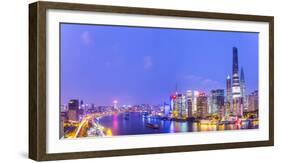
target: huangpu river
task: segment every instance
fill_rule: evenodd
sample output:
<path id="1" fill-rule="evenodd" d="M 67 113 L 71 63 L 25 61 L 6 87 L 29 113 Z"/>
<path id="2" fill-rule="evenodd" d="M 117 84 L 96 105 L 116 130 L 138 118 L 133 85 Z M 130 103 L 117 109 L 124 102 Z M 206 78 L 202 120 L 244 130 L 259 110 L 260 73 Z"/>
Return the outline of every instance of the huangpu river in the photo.
<path id="1" fill-rule="evenodd" d="M 125 114 L 125 113 L 114 114 L 109 116 L 105 116 L 99 119 L 99 123 L 106 128 L 110 129 L 113 136 L 116 135 L 132 135 L 147 134 L 170 133 L 190 132 L 207 131 L 233 130 L 246 129 L 253 129 L 258 128 L 258 125 L 248 122 L 240 124 L 242 125 L 232 124 L 204 124 L 197 122 L 193 122 L 181 121 L 183 122 L 167 120 L 162 120 L 155 118 L 144 117 L 141 113 L 135 112 Z M 147 124 L 155 124 L 159 127 L 156 129 L 152 127 L 148 127 Z"/>

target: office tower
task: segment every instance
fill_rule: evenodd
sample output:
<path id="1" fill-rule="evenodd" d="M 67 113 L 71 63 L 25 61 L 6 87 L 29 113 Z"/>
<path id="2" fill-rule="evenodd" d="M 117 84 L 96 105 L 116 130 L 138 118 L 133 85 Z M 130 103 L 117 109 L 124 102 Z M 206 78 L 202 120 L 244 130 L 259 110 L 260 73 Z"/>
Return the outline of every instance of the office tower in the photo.
<path id="1" fill-rule="evenodd" d="M 226 101 L 224 105 L 224 115 L 227 119 L 230 115 L 231 113 L 231 103 Z"/>
<path id="2" fill-rule="evenodd" d="M 210 103 L 211 109 L 210 113 L 213 114 L 217 114 L 221 113 L 224 105 L 224 90 L 222 89 L 214 89 L 216 90 L 211 90 L 210 97 Z"/>
<path id="3" fill-rule="evenodd" d="M 233 109 L 232 111 L 232 115 L 241 117 L 242 116 L 244 111 L 243 102 L 243 98 L 241 97 L 236 97 L 238 98 L 234 98 L 233 101 L 232 105 Z"/>
<path id="4" fill-rule="evenodd" d="M 192 99 L 187 99 L 188 115 L 188 119 L 189 118 L 193 117 L 192 110 Z"/>
<path id="5" fill-rule="evenodd" d="M 64 123 L 67 119 L 67 115 L 65 111 L 61 111 L 60 114 L 60 132 L 59 136 L 60 138 L 64 137 Z"/>
<path id="6" fill-rule="evenodd" d="M 172 102 L 170 103 L 174 106 L 172 106 L 173 110 L 173 116 L 176 118 L 186 118 L 187 116 L 187 107 L 186 96 L 182 94 L 179 94 L 171 96 L 172 98 Z"/>
<path id="7" fill-rule="evenodd" d="M 227 117 L 230 115 L 231 108 L 232 98 L 232 90 L 231 81 L 231 77 L 228 75 L 226 79 L 226 96 L 224 108 L 224 116 L 228 116 Z"/>
<path id="8" fill-rule="evenodd" d="M 186 118 L 187 114 L 187 104 L 185 95 L 181 94 L 178 94 L 176 99 L 176 103 L 179 111 L 179 118 Z"/>
<path id="9" fill-rule="evenodd" d="M 193 118 L 194 117 L 196 116 L 197 108 L 197 99 L 199 95 L 199 91 L 194 90 L 193 93 L 192 109 Z"/>
<path id="10" fill-rule="evenodd" d="M 243 99 L 241 95 L 241 90 L 239 76 L 238 71 L 239 73 L 238 62 L 238 49 L 235 47 L 233 47 L 233 60 L 232 71 L 232 101 L 231 114 L 235 116 L 240 116 L 240 118 L 243 114 L 243 108 L 244 110 L 243 103 Z"/>
<path id="11" fill-rule="evenodd" d="M 229 75 L 228 75 L 226 79 L 226 97 L 227 95 L 226 100 L 227 102 L 231 102 L 232 96 L 231 83 L 231 79 Z"/>
<path id="12" fill-rule="evenodd" d="M 232 98 L 242 97 L 241 96 L 241 92 L 240 85 L 239 76 L 238 71 L 239 73 L 238 62 L 238 49 L 235 47 L 233 47 L 233 57 L 232 74 Z"/>
<path id="13" fill-rule="evenodd" d="M 79 119 L 79 100 L 75 99 L 73 99 L 69 101 L 68 106 L 68 120 L 74 121 L 78 121 Z"/>
<path id="14" fill-rule="evenodd" d="M 170 98 L 170 109 L 172 112 L 174 116 L 175 113 L 174 102 L 176 98 L 176 95 L 171 95 Z"/>
<path id="15" fill-rule="evenodd" d="M 164 114 L 167 118 L 170 114 L 170 105 L 165 103 L 164 104 L 163 108 L 164 110 Z"/>
<path id="16" fill-rule="evenodd" d="M 207 99 L 208 97 L 208 111 L 207 109 L 208 114 L 211 114 L 212 112 L 212 96 L 208 96 Z"/>
<path id="17" fill-rule="evenodd" d="M 192 91 L 190 90 L 188 90 L 187 93 L 186 97 L 187 95 L 187 104 L 188 114 L 188 118 L 191 118 L 193 116 L 192 113 Z"/>
<path id="18" fill-rule="evenodd" d="M 248 96 L 248 111 L 252 112 L 257 111 L 258 111 L 258 104 L 259 106 L 258 97 L 258 92 L 257 90 L 253 92 Z"/>
<path id="19" fill-rule="evenodd" d="M 205 118 L 207 116 L 208 106 L 208 99 L 205 93 L 201 92 L 200 92 L 198 97 L 197 100 L 197 114 L 199 118 Z"/>
<path id="20" fill-rule="evenodd" d="M 241 68 L 240 79 L 241 79 L 240 82 L 241 92 L 241 96 L 243 99 L 243 104 L 244 108 L 247 108 L 247 102 L 246 93 L 245 78 L 243 67 Z"/>

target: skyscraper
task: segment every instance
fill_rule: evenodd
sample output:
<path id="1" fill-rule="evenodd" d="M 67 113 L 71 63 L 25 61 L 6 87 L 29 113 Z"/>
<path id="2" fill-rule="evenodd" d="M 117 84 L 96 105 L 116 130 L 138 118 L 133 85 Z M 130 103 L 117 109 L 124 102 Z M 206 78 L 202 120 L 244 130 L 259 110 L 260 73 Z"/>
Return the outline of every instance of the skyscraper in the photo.
<path id="1" fill-rule="evenodd" d="M 164 110 L 164 114 L 167 118 L 170 114 L 170 109 L 171 109 L 169 104 L 164 103 L 163 108 Z"/>
<path id="2" fill-rule="evenodd" d="M 258 99 L 258 92 L 256 89 L 255 91 L 251 93 L 248 97 L 249 107 L 248 105 L 248 110 L 252 112 L 254 111 L 258 111 L 258 104 L 259 106 Z"/>
<path id="3" fill-rule="evenodd" d="M 224 108 L 225 110 L 224 115 L 228 117 L 230 114 L 231 109 L 232 97 L 232 90 L 231 81 L 231 77 L 228 75 L 226 79 L 226 98 Z"/>
<path id="4" fill-rule="evenodd" d="M 199 91 L 194 90 L 193 93 L 192 109 L 192 111 L 193 116 L 195 116 L 197 112 L 197 99 L 199 95 Z"/>
<path id="5" fill-rule="evenodd" d="M 243 67 L 241 68 L 240 77 L 241 80 L 240 81 L 241 92 L 241 96 L 243 99 L 243 103 L 244 107 L 247 107 L 247 103 L 246 92 L 245 79 Z"/>
<path id="6" fill-rule="evenodd" d="M 188 90 L 187 93 L 186 97 L 187 95 L 187 104 L 188 114 L 188 118 L 191 118 L 193 116 L 192 113 L 192 91 L 190 90 Z"/>
<path id="7" fill-rule="evenodd" d="M 243 108 L 244 110 L 243 103 L 243 99 L 241 95 L 241 90 L 239 77 L 239 73 L 238 56 L 238 49 L 235 47 L 233 47 L 233 54 L 232 77 L 232 106 L 231 111 L 232 115 L 237 116 L 242 116 L 243 114 Z"/>
<path id="8" fill-rule="evenodd" d="M 186 100 L 187 100 L 185 95 L 178 93 L 180 94 L 172 95 L 171 98 L 171 105 L 172 113 L 175 118 L 186 118 L 187 116 L 187 104 Z"/>
<path id="9" fill-rule="evenodd" d="M 68 119 L 72 121 L 78 121 L 79 119 L 79 100 L 75 99 L 71 99 L 73 100 L 69 100 L 68 107 Z"/>
<path id="10" fill-rule="evenodd" d="M 178 118 L 186 118 L 187 116 L 187 104 L 185 95 L 181 94 L 177 94 L 177 97 L 175 103 L 175 107 L 173 108 L 177 108 L 178 112 Z"/>
<path id="11" fill-rule="evenodd" d="M 197 99 L 197 115 L 201 118 L 205 118 L 207 116 L 208 106 L 208 99 L 205 93 L 201 92 L 200 94 L 199 92 L 199 95 Z"/>
<path id="12" fill-rule="evenodd" d="M 214 114 L 219 113 L 223 110 L 220 110 L 223 108 L 224 104 L 224 90 L 222 89 L 214 89 L 216 90 L 211 90 L 210 98 L 211 112 L 209 113 Z"/>
<path id="13" fill-rule="evenodd" d="M 233 57 L 232 74 L 232 98 L 234 99 L 238 97 L 241 97 L 241 91 L 239 78 L 239 74 L 238 59 L 238 49 L 235 47 L 233 47 Z"/>
<path id="14" fill-rule="evenodd" d="M 231 83 L 231 79 L 229 75 L 228 75 L 226 79 L 226 97 L 227 95 L 226 101 L 230 103 L 232 98 Z"/>

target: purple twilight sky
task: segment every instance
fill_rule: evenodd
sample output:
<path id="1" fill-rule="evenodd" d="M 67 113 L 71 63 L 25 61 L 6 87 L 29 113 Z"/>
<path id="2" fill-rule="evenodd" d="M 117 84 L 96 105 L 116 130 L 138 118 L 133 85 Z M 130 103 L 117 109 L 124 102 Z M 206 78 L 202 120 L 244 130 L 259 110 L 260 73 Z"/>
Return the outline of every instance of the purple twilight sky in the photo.
<path id="1" fill-rule="evenodd" d="M 61 24 L 60 28 L 61 32 L 61 69 L 60 73 L 61 77 L 61 103 L 64 104 L 70 99 L 76 98 L 82 100 L 86 103 L 93 103 L 99 105 L 111 105 L 113 100 L 118 100 L 120 104 L 161 104 L 164 102 L 168 102 L 170 94 L 174 92 L 177 88 L 178 92 L 184 92 L 187 90 L 199 90 L 208 92 L 212 89 L 225 88 L 225 81 L 228 74 L 231 75 L 232 69 L 232 46 L 238 47 L 239 69 L 243 66 L 245 75 L 247 94 L 258 88 L 258 33 L 233 32 L 213 31 L 152 28 L 109 26 L 74 24 Z"/>

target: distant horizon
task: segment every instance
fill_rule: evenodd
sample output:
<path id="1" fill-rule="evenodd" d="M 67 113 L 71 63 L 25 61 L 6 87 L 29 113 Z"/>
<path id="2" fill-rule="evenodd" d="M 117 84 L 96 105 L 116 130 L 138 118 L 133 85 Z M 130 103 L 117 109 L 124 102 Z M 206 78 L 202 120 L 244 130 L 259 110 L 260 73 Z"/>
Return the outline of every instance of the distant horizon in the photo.
<path id="1" fill-rule="evenodd" d="M 113 100 L 118 100 L 120 105 L 132 105 L 145 104 L 158 105 L 169 101 L 170 95 L 177 90 L 181 93 L 184 93 L 188 90 L 193 90 L 203 91 L 207 94 L 214 89 L 224 89 L 226 95 L 226 76 L 232 76 L 232 47 L 238 47 L 239 75 L 242 66 L 245 74 L 246 95 L 258 89 L 258 33 L 233 32 L 219 31 L 213 31 L 182 29 L 170 29 L 142 27 L 109 26 L 97 25 L 71 24 L 61 24 L 60 28 L 61 32 L 61 81 L 61 104 L 67 104 L 69 99 L 77 99 L 82 100 L 86 103 L 92 103 L 98 105 L 112 105 Z"/>

